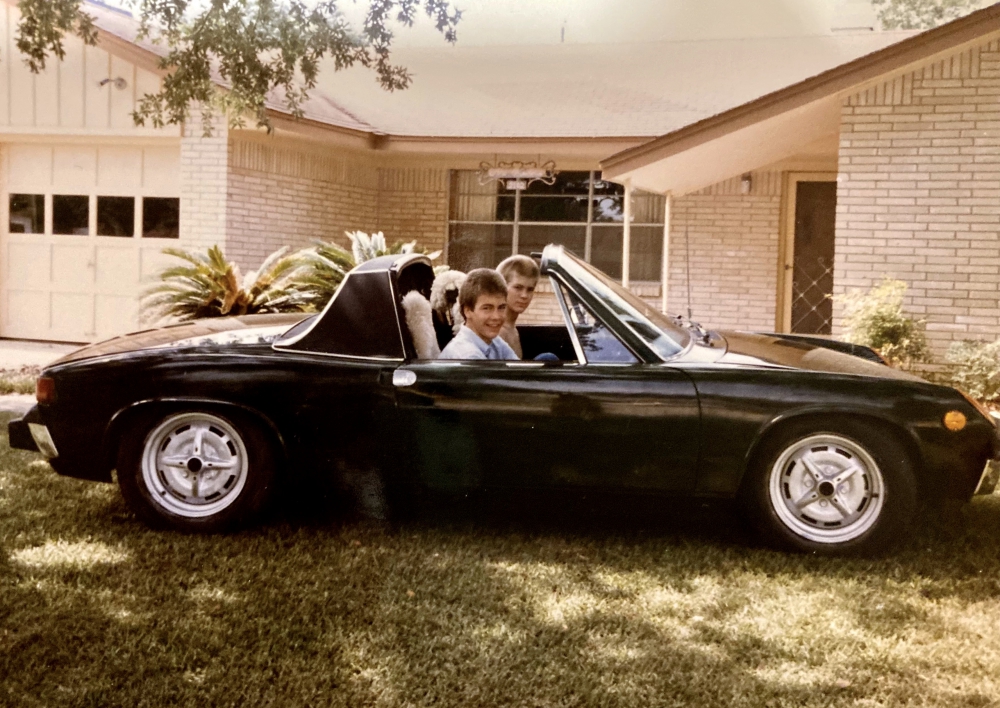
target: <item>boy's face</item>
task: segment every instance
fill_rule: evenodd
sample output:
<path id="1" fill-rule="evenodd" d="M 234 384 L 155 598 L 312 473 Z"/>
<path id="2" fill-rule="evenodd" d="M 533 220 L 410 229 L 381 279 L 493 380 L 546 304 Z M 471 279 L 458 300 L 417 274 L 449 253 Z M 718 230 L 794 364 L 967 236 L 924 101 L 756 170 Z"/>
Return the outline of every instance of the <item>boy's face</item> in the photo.
<path id="1" fill-rule="evenodd" d="M 507 305 L 512 312 L 518 315 L 522 314 L 528 307 L 532 301 L 537 283 L 537 278 L 529 278 L 514 272 L 507 282 L 508 286 Z"/>
<path id="2" fill-rule="evenodd" d="M 484 294 L 479 295 L 474 309 L 463 308 L 463 314 L 466 320 L 466 325 L 485 341 L 490 342 L 498 335 L 505 321 L 507 305 L 506 298 L 501 295 Z"/>

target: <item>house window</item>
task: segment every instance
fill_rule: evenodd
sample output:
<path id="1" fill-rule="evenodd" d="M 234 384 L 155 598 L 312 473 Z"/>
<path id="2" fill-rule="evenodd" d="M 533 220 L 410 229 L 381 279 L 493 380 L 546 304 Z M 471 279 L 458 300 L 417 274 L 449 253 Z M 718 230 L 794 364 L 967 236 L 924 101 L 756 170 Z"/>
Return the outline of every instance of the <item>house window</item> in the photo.
<path id="1" fill-rule="evenodd" d="M 135 197 L 128 197 L 97 196 L 97 235 L 102 236 L 133 237 L 135 228 Z"/>
<path id="2" fill-rule="evenodd" d="M 147 238 L 179 238 L 179 198 L 144 197 L 143 202 L 143 226 L 142 237 Z"/>
<path id="3" fill-rule="evenodd" d="M 84 195 L 53 195 L 53 234 L 64 235 L 89 235 L 89 197 Z"/>
<path id="4" fill-rule="evenodd" d="M 36 194 L 10 194 L 9 199 L 9 233 L 24 233 L 39 234 L 44 233 L 45 217 L 45 200 L 44 195 Z"/>
<path id="5" fill-rule="evenodd" d="M 514 253 L 528 254 L 542 250 L 548 243 L 558 243 L 615 278 L 621 278 L 624 207 L 624 186 L 601 180 L 599 171 L 566 171 L 558 173 L 554 185 L 535 182 L 524 189 L 507 189 L 504 184 L 494 181 L 481 185 L 477 171 L 455 170 L 452 174 L 448 251 L 449 264 L 454 268 L 466 271 L 479 267 L 494 267 L 504 258 Z M 631 281 L 659 281 L 662 255 L 664 196 L 633 192 L 630 263 Z"/>

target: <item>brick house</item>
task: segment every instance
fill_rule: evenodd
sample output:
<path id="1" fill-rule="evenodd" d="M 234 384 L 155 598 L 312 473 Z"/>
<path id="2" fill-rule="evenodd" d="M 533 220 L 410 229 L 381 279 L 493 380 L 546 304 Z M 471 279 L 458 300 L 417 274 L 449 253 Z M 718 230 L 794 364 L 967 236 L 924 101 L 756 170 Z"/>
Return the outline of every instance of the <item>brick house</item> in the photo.
<path id="1" fill-rule="evenodd" d="M 785 331 L 838 331 L 839 306 L 823 296 L 869 287 L 886 274 L 909 283 L 907 310 L 927 320 L 928 339 L 938 354 L 957 339 L 996 339 L 1000 330 L 1000 5 L 995 5 L 601 161 L 604 177 L 675 197 L 671 208 L 668 303 L 690 300 L 706 321 L 763 318 Z M 807 171 L 776 169 L 783 157 L 808 148 L 816 155 L 817 167 Z M 745 193 L 723 204 L 714 197 L 723 183 L 734 193 L 741 174 Z M 722 292 L 737 294 L 742 282 L 750 282 L 743 297 L 717 297 Z M 695 249 L 706 241 L 715 243 L 715 249 Z M 775 293 L 774 299 L 753 296 Z"/>
<path id="2" fill-rule="evenodd" d="M 838 315 L 824 295 L 867 285 L 884 272 L 911 281 L 912 310 L 924 316 L 937 346 L 957 337 L 1000 335 L 998 214 L 1000 142 L 999 10 L 991 8 L 927 33 L 897 32 L 830 33 L 806 37 L 568 46 L 416 48 L 397 55 L 417 76 L 411 90 L 387 95 L 360 69 L 326 75 L 298 121 L 273 109 L 274 133 L 219 128 L 205 138 L 200 127 L 136 128 L 129 116 L 140 96 L 160 85 L 156 48 L 135 42 L 132 18 L 109 7 L 90 5 L 100 30 L 100 46 L 87 47 L 70 37 L 66 59 L 35 77 L 15 59 L 0 67 L 0 336 L 85 342 L 136 328 L 138 293 L 170 259 L 160 252 L 164 246 L 203 248 L 216 243 L 248 270 L 281 245 L 305 246 L 317 239 L 343 239 L 344 230 L 384 231 L 389 241 L 415 239 L 459 269 L 494 264 L 507 255 L 559 241 L 649 299 L 714 326 L 761 330 L 836 331 Z M 516 162 L 555 166 L 555 184 L 485 179 L 486 169 Z M 12 0 L 0 2 L 0 33 L 10 58 L 18 10 Z M 530 312 L 537 321 L 555 316 L 551 295 L 543 293 Z"/>

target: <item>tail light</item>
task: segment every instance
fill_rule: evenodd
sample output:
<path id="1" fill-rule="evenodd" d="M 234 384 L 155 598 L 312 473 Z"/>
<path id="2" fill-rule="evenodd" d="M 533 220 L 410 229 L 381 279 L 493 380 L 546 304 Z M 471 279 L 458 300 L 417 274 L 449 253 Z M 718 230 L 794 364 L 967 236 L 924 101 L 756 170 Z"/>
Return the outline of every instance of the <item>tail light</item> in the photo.
<path id="1" fill-rule="evenodd" d="M 55 402 L 56 396 L 55 381 L 51 378 L 42 376 L 38 378 L 36 382 L 36 399 L 39 404 L 50 404 Z"/>

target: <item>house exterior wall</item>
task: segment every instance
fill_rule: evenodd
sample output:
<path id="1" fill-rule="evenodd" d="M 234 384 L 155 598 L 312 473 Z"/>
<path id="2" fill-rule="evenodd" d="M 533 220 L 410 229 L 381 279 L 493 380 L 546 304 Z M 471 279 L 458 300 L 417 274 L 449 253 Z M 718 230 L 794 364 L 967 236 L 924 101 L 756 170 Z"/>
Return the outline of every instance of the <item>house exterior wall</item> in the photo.
<path id="1" fill-rule="evenodd" d="M 180 144 L 180 238 L 182 247 L 202 250 L 216 244 L 226 249 L 227 181 L 229 167 L 228 156 L 228 131 L 223 127 L 216 127 L 210 137 L 205 137 L 200 124 L 185 126 Z"/>
<path id="2" fill-rule="evenodd" d="M 66 56 L 61 62 L 52 57 L 43 72 L 34 75 L 24 63 L 16 48 L 16 31 L 20 16 L 17 6 L 3 1 L 0 5 L 0 40 L 4 49 L 4 66 L 0 73 L 0 132 L 31 133 L 40 129 L 53 134 L 86 132 L 90 135 L 117 135 L 178 136 L 180 131 L 175 125 L 159 129 L 135 126 L 131 114 L 143 94 L 159 92 L 161 82 L 158 75 L 98 47 L 85 45 L 81 39 L 68 32 L 63 39 Z M 125 79 L 121 89 L 113 81 L 118 78 Z"/>
<path id="3" fill-rule="evenodd" d="M 370 232 L 376 230 L 376 203 L 378 191 L 378 169 L 361 157 L 331 149 L 291 142 L 263 141 L 234 136 L 228 141 L 225 228 L 228 255 L 245 267 L 256 267 L 268 255 L 282 246 L 297 248 L 307 247 L 317 240 L 335 241 L 346 246 L 345 230 L 359 230 Z"/>
<path id="4" fill-rule="evenodd" d="M 420 246 L 432 251 L 443 249 L 446 236 L 448 200 L 448 173 L 447 169 L 380 166 L 372 159 L 352 152 L 297 142 L 233 134 L 229 136 L 226 154 L 225 226 L 217 233 L 224 234 L 227 254 L 245 267 L 255 267 L 269 254 L 281 247 L 303 248 L 318 240 L 332 240 L 347 246 L 345 231 L 383 232 L 388 242 L 416 240 Z"/>
<path id="5" fill-rule="evenodd" d="M 1000 336 L 1000 76 L 1000 41 L 994 40 L 850 96 L 843 101 L 840 139 L 834 294 L 870 287 L 884 275 L 905 280 L 909 286 L 905 307 L 909 313 L 927 320 L 927 336 L 936 354 L 941 355 L 950 342 L 963 339 L 994 339 Z M 834 300 L 834 333 L 842 331 L 842 305 Z"/>
<path id="6" fill-rule="evenodd" d="M 379 170 L 376 228 L 384 233 L 388 242 L 417 240 L 419 246 L 431 251 L 444 250 L 447 238 L 449 190 L 449 170 L 441 168 L 420 168 L 383 166 Z"/>
<path id="7" fill-rule="evenodd" d="M 782 173 L 778 171 L 752 172 L 752 187 L 748 194 L 742 194 L 739 176 L 673 201 L 669 249 L 670 267 L 669 272 L 668 311 L 685 315 L 689 307 L 695 319 L 713 328 L 774 331 L 776 318 L 777 274 L 782 186 Z M 525 324 L 561 322 L 562 317 L 552 290 L 543 284 L 530 309 L 518 321 Z M 654 307 L 660 308 L 659 286 L 649 283 L 632 283 L 632 290 Z"/>
<path id="8" fill-rule="evenodd" d="M 749 194 L 741 193 L 740 177 L 736 177 L 692 194 L 675 199 L 672 207 L 668 307 L 671 312 L 686 314 L 689 306 L 694 319 L 714 328 L 774 331 L 782 181 L 780 172 L 752 172 L 752 185 Z"/>

